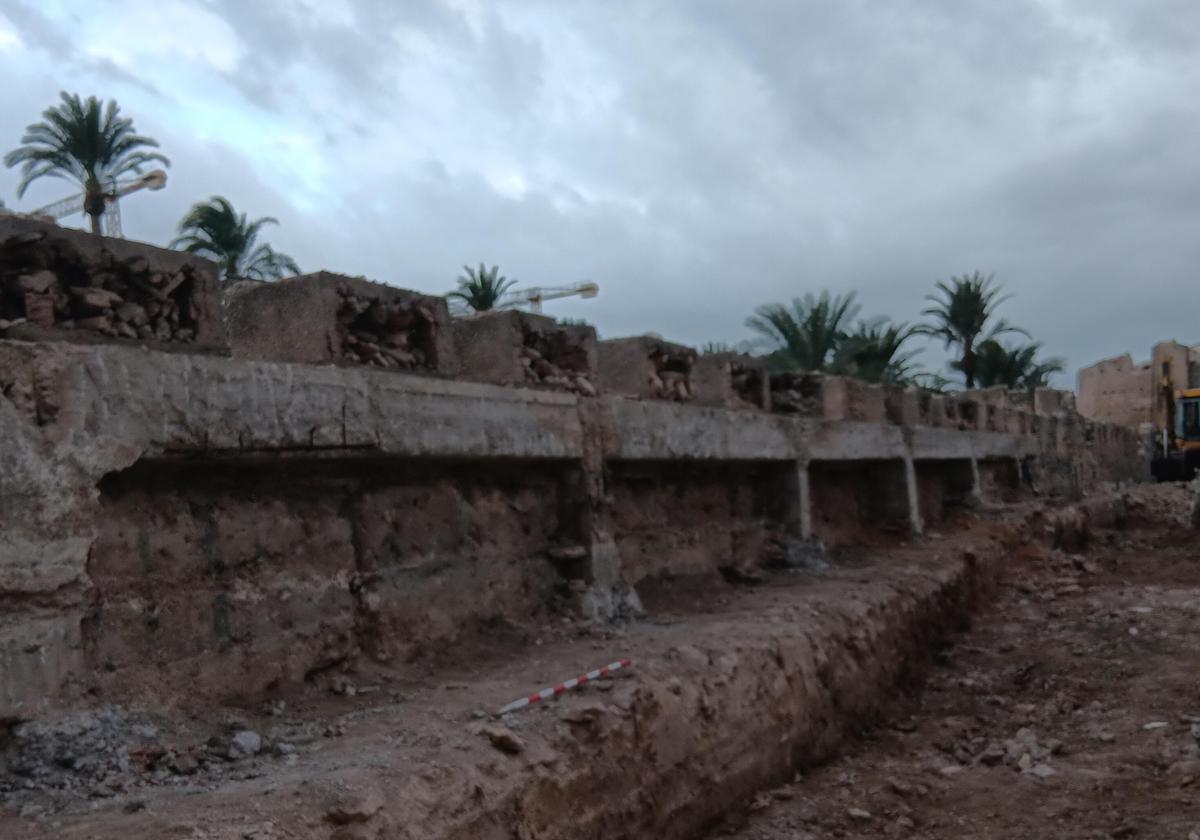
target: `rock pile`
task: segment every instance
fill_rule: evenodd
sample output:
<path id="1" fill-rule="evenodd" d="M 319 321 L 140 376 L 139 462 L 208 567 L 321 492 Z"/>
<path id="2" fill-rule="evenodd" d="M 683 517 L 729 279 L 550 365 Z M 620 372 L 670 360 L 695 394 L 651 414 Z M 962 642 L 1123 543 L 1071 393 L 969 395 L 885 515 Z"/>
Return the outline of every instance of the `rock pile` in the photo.
<path id="1" fill-rule="evenodd" d="M 806 373 L 783 372 L 770 375 L 769 383 L 772 409 L 780 412 L 799 414 L 809 416 L 819 414 L 821 409 L 820 402 L 821 387 L 819 378 L 816 374 Z"/>
<path id="2" fill-rule="evenodd" d="M 694 393 L 690 379 L 691 370 L 697 358 L 694 351 L 677 351 L 660 345 L 649 355 L 649 360 L 653 366 L 653 370 L 648 377 L 648 382 L 655 396 L 664 399 L 681 402 L 688 402 L 693 399 Z"/>
<path id="3" fill-rule="evenodd" d="M 762 369 L 734 359 L 730 364 L 730 372 L 732 388 L 736 396 L 742 401 L 754 407 L 762 408 L 762 378 L 765 373 Z"/>
<path id="4" fill-rule="evenodd" d="M 26 234 L 6 240 L 0 247 L 0 332 L 26 323 L 41 328 L 86 330 L 110 337 L 159 342 L 189 342 L 195 338 L 196 313 L 192 309 L 193 276 L 189 265 L 175 271 L 155 271 L 143 255 L 121 261 L 105 250 L 97 261 L 86 261 L 66 243 L 57 242 L 42 244 L 38 234 Z"/>
<path id="5" fill-rule="evenodd" d="M 396 369 L 432 369 L 436 364 L 433 338 L 437 329 L 435 312 L 419 299 L 386 302 L 377 297 L 362 295 L 343 285 L 338 291 L 342 300 L 337 315 L 342 337 L 342 353 L 345 358 L 365 364 Z"/>
<path id="6" fill-rule="evenodd" d="M 574 392 L 584 396 L 596 396 L 597 390 L 593 380 L 594 373 L 590 370 L 587 353 L 580 340 L 565 330 L 542 330 L 529 325 L 524 331 L 523 344 L 519 352 L 525 378 L 529 384 L 549 386 Z"/>
<path id="7" fill-rule="evenodd" d="M 88 794 L 131 774 L 138 759 L 138 749 L 157 738 L 157 730 L 152 726 L 135 724 L 116 710 L 84 711 L 56 721 L 23 723 L 15 727 L 7 749 L 0 757 L 0 790 L 6 792 L 28 787 L 83 791 Z"/>

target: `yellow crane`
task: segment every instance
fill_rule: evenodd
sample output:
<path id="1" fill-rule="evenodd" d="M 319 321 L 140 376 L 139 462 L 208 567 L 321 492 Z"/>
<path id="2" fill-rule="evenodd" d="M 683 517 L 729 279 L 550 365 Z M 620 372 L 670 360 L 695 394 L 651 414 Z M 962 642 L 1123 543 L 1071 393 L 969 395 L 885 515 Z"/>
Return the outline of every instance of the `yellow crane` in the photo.
<path id="1" fill-rule="evenodd" d="M 104 193 L 105 207 L 102 226 L 103 233 L 109 237 L 122 238 L 119 199 L 132 193 L 142 190 L 161 190 L 166 186 L 167 173 L 159 168 L 137 178 L 121 182 L 113 180 L 108 191 Z M 84 195 L 78 194 L 55 202 L 32 211 L 29 215 L 47 217 L 56 221 L 84 211 Z"/>
<path id="2" fill-rule="evenodd" d="M 591 281 L 567 286 L 547 287 L 530 287 L 514 290 L 503 295 L 497 303 L 495 309 L 512 309 L 528 307 L 530 312 L 542 313 L 542 302 L 576 296 L 584 298 L 595 298 L 599 292 L 599 285 Z M 467 315 L 472 311 L 468 305 L 457 299 L 452 299 L 449 303 L 451 315 Z"/>
<path id="3" fill-rule="evenodd" d="M 500 300 L 499 308 L 517 308 L 528 305 L 530 312 L 541 313 L 544 301 L 576 296 L 584 298 L 592 298 L 598 296 L 599 286 L 593 282 L 585 282 L 569 286 L 555 287 L 530 287 L 513 291 L 504 295 Z"/>

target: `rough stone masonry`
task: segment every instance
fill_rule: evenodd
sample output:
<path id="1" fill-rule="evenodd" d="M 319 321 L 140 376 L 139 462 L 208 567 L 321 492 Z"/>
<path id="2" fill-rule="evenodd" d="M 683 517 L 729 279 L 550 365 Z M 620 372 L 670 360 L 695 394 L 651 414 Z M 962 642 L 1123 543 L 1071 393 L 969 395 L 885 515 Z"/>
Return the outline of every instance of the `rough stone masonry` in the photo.
<path id="1" fill-rule="evenodd" d="M 252 702 L 333 665 L 365 657 L 402 664 L 432 649 L 452 649 L 499 621 L 528 622 L 567 603 L 600 619 L 642 610 L 639 595 L 666 578 L 752 578 L 762 566 L 784 563 L 813 538 L 836 544 L 878 527 L 920 531 L 948 508 L 1036 481 L 1039 492 L 1075 495 L 1103 480 L 1138 478 L 1144 469 L 1131 431 L 1082 420 L 1065 394 L 1040 390 L 1033 399 L 999 390 L 937 395 L 831 377 L 771 378 L 750 359 L 706 357 L 656 338 L 599 343 L 588 329 L 557 337 L 552 323 L 503 313 L 451 322 L 439 300 L 352 278 L 321 274 L 238 291 L 229 333 L 211 265 L 188 256 L 16 219 L 0 221 L 0 287 L 4 294 L 0 375 L 0 719 L 29 719 L 96 693 L 116 699 L 170 678 L 215 701 Z M 524 370 L 550 355 L 542 372 Z"/>

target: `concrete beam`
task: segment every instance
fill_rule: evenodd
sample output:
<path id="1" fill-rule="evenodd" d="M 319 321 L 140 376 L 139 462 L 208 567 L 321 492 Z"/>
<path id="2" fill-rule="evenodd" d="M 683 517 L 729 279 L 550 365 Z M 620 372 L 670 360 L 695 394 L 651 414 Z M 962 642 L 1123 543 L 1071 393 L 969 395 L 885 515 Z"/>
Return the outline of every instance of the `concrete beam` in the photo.
<path id="1" fill-rule="evenodd" d="M 605 458 L 619 460 L 673 460 L 780 461 L 795 460 L 800 452 L 796 421 L 781 416 L 758 412 L 683 405 L 664 401 L 604 398 L 602 402 L 611 436 L 605 438 Z"/>

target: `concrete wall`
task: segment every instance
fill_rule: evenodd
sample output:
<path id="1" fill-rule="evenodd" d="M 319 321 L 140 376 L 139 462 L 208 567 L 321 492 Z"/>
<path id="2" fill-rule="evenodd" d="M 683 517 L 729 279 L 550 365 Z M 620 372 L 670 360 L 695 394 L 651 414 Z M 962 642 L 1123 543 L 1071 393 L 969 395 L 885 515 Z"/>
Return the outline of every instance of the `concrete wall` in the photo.
<path id="1" fill-rule="evenodd" d="M 375 656 L 401 661 L 430 656 L 496 621 L 527 623 L 559 600 L 606 616 L 638 607 L 636 591 L 674 580 L 748 574 L 789 554 L 789 541 L 817 535 L 834 544 L 866 540 L 873 529 L 919 531 L 961 500 L 965 475 L 982 475 L 972 492 L 1009 490 L 1022 462 L 1031 462 L 1042 492 L 1078 493 L 1102 480 L 1137 477 L 1141 465 L 1132 431 L 1087 423 L 1044 393 L 1039 402 L 1058 406 L 1055 415 L 1036 414 L 989 394 L 955 396 L 958 411 L 969 405 L 984 428 L 924 424 L 936 402 L 825 377 L 811 398 L 837 420 L 612 396 L 593 397 L 446 380 L 362 367 L 289 365 L 124 348 L 0 341 L 0 600 L 0 717 L 20 717 L 84 691 L 112 692 L 164 678 L 187 679 L 202 693 L 244 702 L 348 657 Z"/>
<path id="2" fill-rule="evenodd" d="M 921 532 L 968 499 L 1031 490 L 1078 495 L 1101 481 L 1136 478 L 1145 468 L 1131 430 L 1087 423 L 1064 393 L 1041 389 L 1031 401 L 997 389 L 939 396 L 818 374 L 767 378 L 761 361 L 731 354 L 707 357 L 653 336 L 591 344 L 591 330 L 573 329 L 559 354 L 551 321 L 513 312 L 449 325 L 443 300 L 329 273 L 237 288 L 228 298 L 234 359 L 194 351 L 224 347 L 205 338 L 222 323 L 221 302 L 193 271 L 187 306 L 210 307 L 184 353 L 120 344 L 0 340 L 0 720 L 28 717 L 84 694 L 105 698 L 168 680 L 189 684 L 196 697 L 252 703 L 326 668 L 364 656 L 401 664 L 444 655 L 487 628 L 528 626 L 569 608 L 602 619 L 639 612 L 642 594 L 669 597 L 682 582 L 756 579 L 765 567 L 792 562 L 815 535 L 835 547 Z M 63 275 L 68 285 L 107 290 L 106 252 L 136 275 L 184 256 L 64 231 L 68 245 L 97 253 Z M 59 235 L 44 225 L 0 237 L 0 248 L 22 252 L 21 265 L 0 254 L 0 283 L 22 287 L 61 279 L 21 280 L 36 261 L 59 252 Z M 518 386 L 530 347 L 573 376 L 561 389 L 545 376 Z"/>
<path id="3" fill-rule="evenodd" d="M 241 359 L 319 364 L 362 364 L 408 371 L 454 375 L 457 371 L 451 340 L 448 311 L 445 299 L 325 271 L 273 282 L 240 282 L 230 289 L 226 297 L 230 341 L 234 356 Z"/>
<path id="4" fill-rule="evenodd" d="M 594 327 L 558 324 L 553 318 L 514 310 L 485 312 L 453 319 L 450 325 L 459 375 L 463 378 L 504 385 L 540 386 L 594 396 L 597 390 L 597 340 Z"/>

